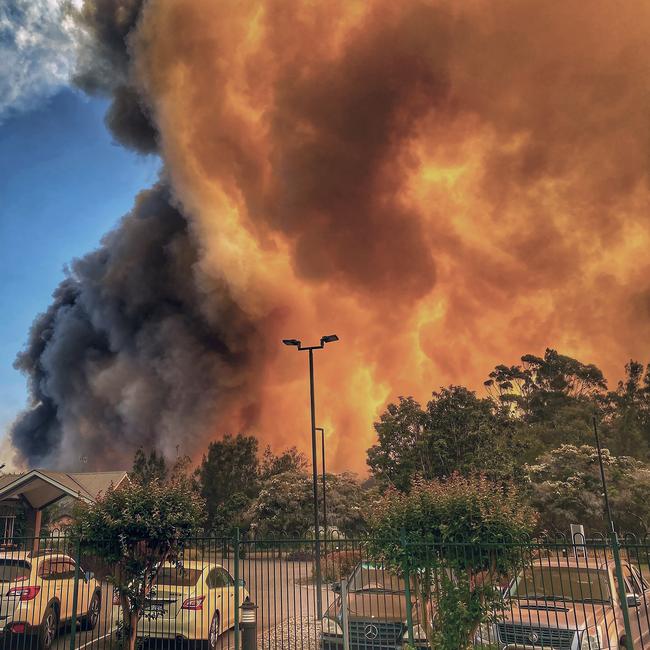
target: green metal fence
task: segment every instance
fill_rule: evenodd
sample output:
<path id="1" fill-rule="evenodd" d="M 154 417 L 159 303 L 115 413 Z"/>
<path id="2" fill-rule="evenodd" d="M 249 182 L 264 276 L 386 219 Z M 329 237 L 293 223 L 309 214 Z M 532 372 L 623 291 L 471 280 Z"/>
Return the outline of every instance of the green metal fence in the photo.
<path id="1" fill-rule="evenodd" d="M 563 538 L 539 540 L 525 544 L 503 543 L 428 543 L 403 536 L 391 541 L 402 550 L 403 563 L 391 567 L 369 549 L 379 546 L 368 541 L 329 537 L 321 543 L 321 558 L 317 558 L 313 539 L 258 539 L 236 534 L 231 538 L 199 537 L 189 540 L 180 563 L 161 566 L 138 620 L 139 645 L 150 647 L 158 646 L 277 650 L 394 650 L 407 647 L 455 650 L 471 647 L 490 649 L 518 648 L 567 650 L 650 649 L 650 541 L 628 537 L 618 540 L 603 537 L 575 543 Z M 82 551 L 83 547 L 63 533 L 43 539 L 13 539 L 0 547 L 0 628 L 5 642 L 20 648 L 77 650 L 119 648 L 126 642 L 120 595 L 113 586 L 116 568 Z M 319 562 L 322 584 L 315 582 Z M 322 611 L 318 610 L 320 588 Z"/>

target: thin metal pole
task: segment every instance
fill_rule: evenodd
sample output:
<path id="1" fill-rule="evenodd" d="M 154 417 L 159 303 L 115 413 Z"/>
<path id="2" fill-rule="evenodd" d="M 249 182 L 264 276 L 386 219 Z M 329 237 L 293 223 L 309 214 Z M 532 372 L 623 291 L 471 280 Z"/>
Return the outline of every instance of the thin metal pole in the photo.
<path id="1" fill-rule="evenodd" d="M 322 587 L 321 564 L 321 555 L 319 525 L 318 500 L 318 478 L 317 455 L 315 405 L 314 371 L 313 354 L 313 349 L 309 349 L 310 395 L 311 413 L 312 455 L 313 500 L 314 512 L 315 556 L 316 581 L 317 597 L 317 612 L 319 621 L 322 617 Z"/>
<path id="2" fill-rule="evenodd" d="M 326 472 L 325 449 L 325 433 L 324 428 L 316 428 L 321 434 L 321 449 L 322 471 L 322 481 L 323 503 L 323 521 L 325 540 L 327 539 L 327 521 L 326 498 Z"/>
<path id="3" fill-rule="evenodd" d="M 239 574 L 240 552 L 240 530 L 237 526 L 235 530 L 234 547 L 234 592 L 234 642 L 235 650 L 239 650 L 240 646 L 240 634 L 239 615 L 240 597 Z"/>
<path id="4" fill-rule="evenodd" d="M 593 427 L 597 448 L 598 458 L 606 512 L 610 527 L 611 541 L 620 601 L 624 624 L 626 640 L 626 647 L 632 648 L 633 641 L 627 600 L 627 596 L 621 562 L 618 536 L 616 531 L 609 500 L 607 485 L 597 424 L 596 417 L 594 414 L 593 419 Z"/>
<path id="5" fill-rule="evenodd" d="M 594 414 L 593 419 L 593 426 L 597 450 L 603 493 L 605 504 L 606 514 L 611 531 L 615 533 L 615 528 L 610 505 L 602 455 L 602 450 L 601 448 L 596 418 Z"/>

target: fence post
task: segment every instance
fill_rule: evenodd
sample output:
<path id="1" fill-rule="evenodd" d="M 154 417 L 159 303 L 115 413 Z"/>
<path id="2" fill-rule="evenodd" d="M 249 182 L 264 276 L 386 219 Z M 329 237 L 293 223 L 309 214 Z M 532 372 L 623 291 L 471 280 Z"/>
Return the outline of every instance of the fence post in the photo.
<path id="1" fill-rule="evenodd" d="M 235 564 L 234 571 L 235 588 L 234 617 L 235 650 L 239 650 L 240 646 L 239 612 L 240 600 L 239 570 L 240 552 L 240 532 L 239 528 L 235 528 L 234 555 L 234 560 Z"/>
<path id="2" fill-rule="evenodd" d="M 340 594 L 341 600 L 341 622 L 343 637 L 343 650 L 350 650 L 349 633 L 348 603 L 348 595 L 347 586 L 348 588 L 347 577 L 342 576 L 341 583 L 341 590 Z"/>
<path id="3" fill-rule="evenodd" d="M 405 585 L 406 609 L 407 621 L 408 641 L 410 646 L 414 646 L 413 616 L 412 615 L 411 589 L 410 580 L 410 571 L 408 566 L 408 562 L 405 555 L 407 546 L 406 532 L 403 529 L 400 536 L 404 554 L 403 570 Z"/>
<path id="4" fill-rule="evenodd" d="M 616 575 L 618 586 L 619 596 L 623 617 L 626 641 L 626 649 L 633 650 L 633 638 L 631 628 L 627 598 L 627 594 L 624 580 L 620 554 L 619 542 L 617 533 L 612 529 L 611 536 L 611 541 L 614 558 Z"/>
<path id="5" fill-rule="evenodd" d="M 79 582 L 81 551 L 81 540 L 79 536 L 76 541 L 75 566 L 72 606 L 70 644 L 69 646 L 70 650 L 75 650 L 76 642 L 77 614 L 79 590 Z"/>

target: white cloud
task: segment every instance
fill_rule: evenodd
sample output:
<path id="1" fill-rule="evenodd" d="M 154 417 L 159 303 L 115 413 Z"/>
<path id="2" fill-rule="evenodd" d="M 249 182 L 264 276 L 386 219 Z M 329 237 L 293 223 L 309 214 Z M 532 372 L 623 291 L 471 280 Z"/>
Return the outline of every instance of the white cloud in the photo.
<path id="1" fill-rule="evenodd" d="M 81 5 L 81 0 L 0 0 L 0 123 L 13 113 L 30 109 L 68 83 L 75 66 L 77 48 L 83 34 L 76 25 L 70 12 Z"/>

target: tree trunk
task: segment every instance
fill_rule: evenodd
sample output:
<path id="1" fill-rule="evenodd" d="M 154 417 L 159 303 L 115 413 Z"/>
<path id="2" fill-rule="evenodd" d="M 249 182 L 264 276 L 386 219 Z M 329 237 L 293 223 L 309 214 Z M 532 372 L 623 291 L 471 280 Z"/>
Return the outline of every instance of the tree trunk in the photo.
<path id="1" fill-rule="evenodd" d="M 128 635 L 129 650 L 135 650 L 137 645 L 137 627 L 139 619 L 138 612 L 130 612 L 130 604 L 128 599 L 125 595 L 121 595 L 120 597 L 122 612 L 122 618 L 126 629 L 125 630 L 127 637 Z"/>
<path id="2" fill-rule="evenodd" d="M 137 613 L 133 613 L 130 617 L 129 622 L 129 650 L 136 650 L 137 640 L 137 633 L 138 617 Z"/>

